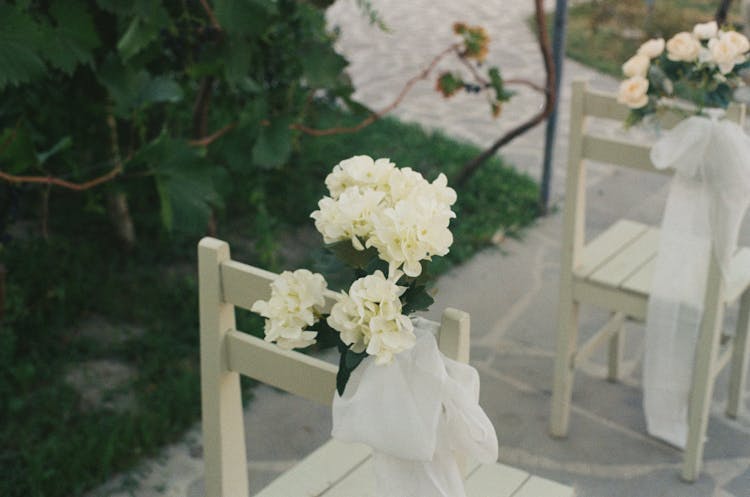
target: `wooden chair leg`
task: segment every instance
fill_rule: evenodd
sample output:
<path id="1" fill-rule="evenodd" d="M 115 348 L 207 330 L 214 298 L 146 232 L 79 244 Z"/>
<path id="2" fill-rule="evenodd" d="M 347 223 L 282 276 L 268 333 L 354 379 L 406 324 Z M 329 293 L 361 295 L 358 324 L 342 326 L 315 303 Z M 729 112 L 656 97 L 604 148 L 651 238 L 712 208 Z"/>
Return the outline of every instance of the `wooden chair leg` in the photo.
<path id="1" fill-rule="evenodd" d="M 607 380 L 613 382 L 619 381 L 624 343 L 623 325 L 620 326 L 616 333 L 610 338 L 608 346 L 608 369 Z"/>
<path id="2" fill-rule="evenodd" d="M 569 425 L 569 417 L 574 375 L 574 357 L 578 336 L 578 321 L 579 303 L 570 300 L 561 302 L 560 306 L 556 356 L 550 426 L 550 434 L 557 437 L 563 437 L 567 436 Z"/>
<path id="3" fill-rule="evenodd" d="M 688 407 L 688 436 L 684 456 L 682 475 L 683 479 L 689 482 L 693 482 L 698 478 L 701 469 L 705 439 L 716 373 L 714 369 L 719 349 L 723 322 L 724 306 L 720 280 L 718 276 L 710 277 L 706 290 L 707 294 L 696 349 L 690 396 Z M 719 270 L 712 266 L 712 274 L 717 275 Z M 711 263 L 715 267 L 713 259 Z"/>
<path id="4" fill-rule="evenodd" d="M 742 399 L 744 391 L 745 379 L 747 375 L 748 367 L 748 357 L 750 354 L 750 340 L 748 340 L 748 329 L 750 326 L 750 287 L 743 294 L 740 303 L 739 315 L 736 330 L 733 346 L 729 384 L 729 391 L 728 402 L 726 412 L 727 416 L 734 418 L 738 416 L 742 408 Z"/>

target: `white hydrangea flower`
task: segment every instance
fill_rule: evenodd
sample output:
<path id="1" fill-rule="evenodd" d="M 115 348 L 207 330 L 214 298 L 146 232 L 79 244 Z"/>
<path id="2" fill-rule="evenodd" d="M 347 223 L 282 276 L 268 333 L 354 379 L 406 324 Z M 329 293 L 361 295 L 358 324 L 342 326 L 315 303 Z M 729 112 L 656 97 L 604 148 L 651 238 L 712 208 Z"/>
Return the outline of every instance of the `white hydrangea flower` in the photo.
<path id="1" fill-rule="evenodd" d="M 327 244 L 349 239 L 357 250 L 362 250 L 366 247 L 375 247 L 381 259 L 389 263 L 389 275 L 402 267 L 408 276 L 418 276 L 421 272 L 421 260 L 429 259 L 434 255 L 445 255 L 453 240 L 448 227 L 451 218 L 456 217 L 450 208 L 457 200 L 456 191 L 447 186 L 447 177 L 442 173 L 431 184 L 418 172 L 410 168 L 397 168 L 387 159 L 374 160 L 366 156 L 356 156 L 339 163 L 325 181 L 332 196 L 323 198 L 319 203 L 319 209 L 311 214 L 317 228 Z"/>
<path id="2" fill-rule="evenodd" d="M 362 189 L 372 189 L 380 191 L 387 191 L 390 175 L 395 169 L 395 165 L 386 158 L 374 160 L 367 155 L 352 157 L 342 161 L 334 167 L 332 172 L 327 177 L 325 181 L 331 197 L 337 200 L 343 192 L 352 187 L 358 187 Z"/>
<path id="3" fill-rule="evenodd" d="M 423 273 L 420 261 L 431 259 L 433 255 L 446 255 L 453 242 L 453 235 L 448 227 L 450 220 L 457 215 L 449 208 L 456 200 L 456 192 L 447 186 L 446 176 L 442 174 L 432 183 L 415 182 L 412 191 L 396 202 L 394 206 L 386 208 L 376 215 L 373 221 L 373 234 L 367 242 L 367 247 L 376 247 L 379 257 L 389 264 L 389 274 L 400 268 L 409 276 L 415 277 Z M 411 173 L 407 171 L 406 178 L 412 177 Z"/>
<path id="4" fill-rule="evenodd" d="M 316 342 L 317 332 L 303 330 L 317 322 L 325 304 L 324 292 L 327 287 L 326 281 L 321 274 L 311 272 L 305 269 L 299 269 L 293 272 L 283 271 L 271 284 L 271 296 L 268 301 L 258 300 L 252 305 L 251 310 L 266 318 L 264 330 L 266 341 L 275 342 L 280 347 L 287 350 L 306 347 Z"/>
<path id="5" fill-rule="evenodd" d="M 349 292 L 341 292 L 338 302 L 334 304 L 327 322 L 331 327 L 340 332 L 341 340 L 355 352 L 365 352 L 376 357 L 376 364 L 390 363 L 394 355 L 414 346 L 416 340 L 411 321 L 401 313 L 402 305 L 399 298 L 407 288 L 394 284 L 399 275 L 392 280 L 386 279 L 382 271 L 377 271 L 371 275 L 356 280 L 351 286 Z"/>
<path id="6" fill-rule="evenodd" d="M 429 188 L 429 182 L 418 172 L 408 167 L 395 169 L 389 178 L 388 192 L 389 194 L 388 202 L 391 207 L 401 200 L 408 199 L 415 192 Z"/>
<path id="7" fill-rule="evenodd" d="M 386 193 L 370 189 L 361 190 L 357 187 L 351 187 L 340 194 L 338 198 L 325 197 L 318 203 L 319 209 L 310 215 L 315 221 L 316 229 L 323 235 L 325 243 L 329 244 L 344 240 L 351 240 L 353 246 L 358 250 L 364 250 L 362 240 L 366 241 L 370 236 L 373 229 L 372 222 L 374 216 L 381 208 L 380 204 Z"/>

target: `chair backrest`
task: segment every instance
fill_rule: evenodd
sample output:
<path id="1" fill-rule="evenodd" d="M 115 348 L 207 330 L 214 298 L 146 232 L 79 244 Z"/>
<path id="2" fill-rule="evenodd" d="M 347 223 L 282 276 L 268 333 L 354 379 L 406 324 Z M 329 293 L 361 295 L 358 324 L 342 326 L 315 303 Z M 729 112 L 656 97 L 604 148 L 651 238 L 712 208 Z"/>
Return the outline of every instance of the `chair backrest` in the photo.
<path id="1" fill-rule="evenodd" d="M 248 497 L 247 467 L 242 404 L 239 379 L 241 374 L 302 397 L 325 404 L 332 403 L 335 391 L 337 367 L 324 361 L 293 351 L 287 351 L 236 329 L 234 310 L 236 306 L 249 310 L 256 300 L 270 298 L 270 282 L 277 276 L 273 273 L 231 260 L 229 246 L 226 242 L 206 237 L 198 244 L 200 313 L 200 347 L 203 439 L 206 495 L 212 497 Z M 443 314 L 438 337 L 438 345 L 445 355 L 459 361 L 469 362 L 469 314 L 448 307 Z M 329 310 L 335 301 L 335 294 L 329 291 L 326 295 L 326 305 Z"/>
<path id="2" fill-rule="evenodd" d="M 590 132 L 589 118 L 596 118 L 624 123 L 629 111 L 628 107 L 617 102 L 616 95 L 589 89 L 586 81 L 575 81 L 572 86 L 569 147 L 566 183 L 563 242 L 563 272 L 570 272 L 578 263 L 584 243 L 586 199 L 586 161 L 590 160 L 642 171 L 671 175 L 671 170 L 659 170 L 653 167 L 649 156 L 651 145 L 646 143 L 638 143 L 615 137 L 608 137 Z M 685 113 L 674 110 L 668 110 L 658 116 L 662 127 L 668 130 L 685 118 Z M 745 120 L 746 106 L 732 103 L 727 110 L 725 118 L 743 125 Z"/>

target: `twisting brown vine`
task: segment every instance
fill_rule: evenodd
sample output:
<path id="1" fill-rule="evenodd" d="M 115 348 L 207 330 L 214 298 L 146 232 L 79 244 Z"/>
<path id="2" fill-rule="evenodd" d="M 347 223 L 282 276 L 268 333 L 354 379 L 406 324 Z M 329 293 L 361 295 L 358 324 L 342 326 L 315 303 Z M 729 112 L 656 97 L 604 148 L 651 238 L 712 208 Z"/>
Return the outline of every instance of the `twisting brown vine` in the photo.
<path id="1" fill-rule="evenodd" d="M 542 110 L 523 123 L 505 133 L 488 148 L 472 160 L 466 163 L 453 179 L 453 183 L 458 186 L 462 185 L 490 158 L 502 147 L 539 124 L 547 118 L 554 108 L 556 96 L 554 90 L 555 86 L 556 72 L 552 57 L 551 48 L 543 6 L 543 0 L 535 0 L 535 17 L 538 34 L 538 42 L 546 73 L 546 79 L 544 92 L 545 96 L 545 102 Z"/>

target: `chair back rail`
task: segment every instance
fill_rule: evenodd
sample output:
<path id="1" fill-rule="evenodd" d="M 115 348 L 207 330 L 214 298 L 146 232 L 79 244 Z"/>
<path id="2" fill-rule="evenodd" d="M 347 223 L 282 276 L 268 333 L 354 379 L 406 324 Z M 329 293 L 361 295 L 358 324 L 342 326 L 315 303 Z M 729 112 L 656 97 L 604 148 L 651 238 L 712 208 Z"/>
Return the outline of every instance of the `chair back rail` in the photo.
<path id="1" fill-rule="evenodd" d="M 570 132 L 570 140 L 566 186 L 563 245 L 563 262 L 565 269 L 577 267 L 584 242 L 586 198 L 586 161 L 590 160 L 641 171 L 669 175 L 673 174 L 671 170 L 659 170 L 653 167 L 650 158 L 651 145 L 629 141 L 618 137 L 610 137 L 592 132 L 589 125 L 589 118 L 605 119 L 623 123 L 630 111 L 627 106 L 618 102 L 615 96 L 608 93 L 590 89 L 585 81 L 575 81 L 572 86 Z M 692 108 L 688 105 L 675 102 L 671 108 L 662 112 L 659 117 L 660 126 L 665 129 L 670 129 L 680 122 Z M 746 116 L 746 106 L 733 103 L 727 109 L 726 118 L 743 126 Z"/>
<path id="2" fill-rule="evenodd" d="M 295 351 L 288 351 L 236 329 L 234 311 L 235 306 L 250 310 L 255 301 L 268 299 L 270 295 L 270 284 L 277 274 L 231 260 L 229 246 L 226 242 L 207 237 L 201 240 L 198 247 L 201 345 L 201 378 L 206 495 L 221 497 L 248 497 L 248 490 L 244 428 L 239 378 L 241 374 L 304 398 L 324 404 L 331 404 L 335 393 L 337 366 Z M 448 307 L 443 314 L 437 339 L 440 350 L 448 357 L 468 363 L 470 323 L 468 314 Z M 336 301 L 335 292 L 326 291 L 326 313 Z"/>

